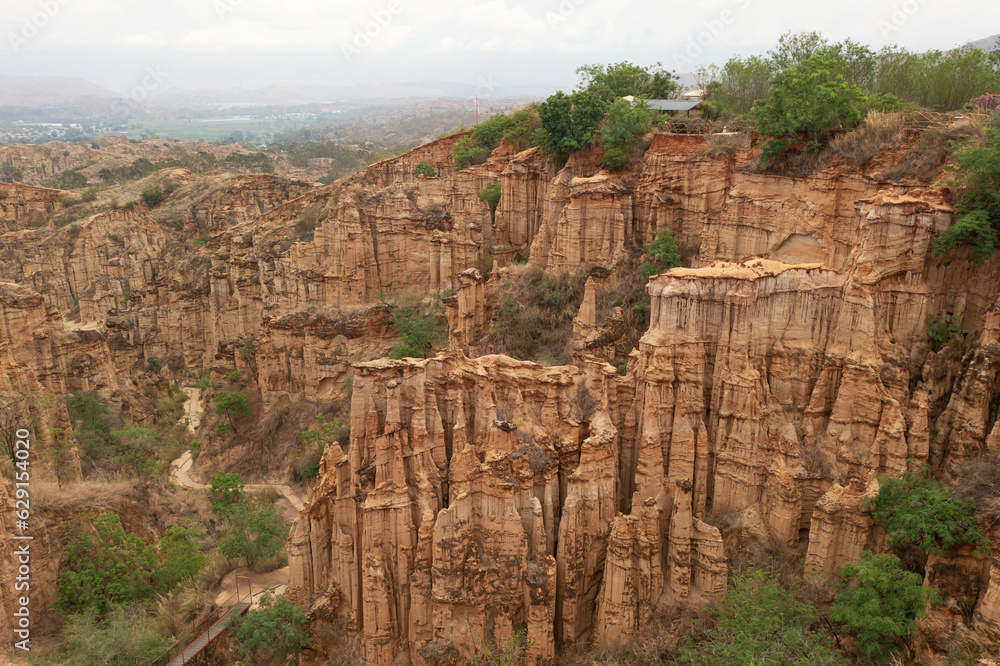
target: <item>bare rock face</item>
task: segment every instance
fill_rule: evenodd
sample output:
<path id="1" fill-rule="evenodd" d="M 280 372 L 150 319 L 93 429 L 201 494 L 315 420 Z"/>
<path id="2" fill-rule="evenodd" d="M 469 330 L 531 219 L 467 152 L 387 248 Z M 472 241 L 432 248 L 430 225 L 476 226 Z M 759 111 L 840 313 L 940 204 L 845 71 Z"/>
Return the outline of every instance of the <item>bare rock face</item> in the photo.
<path id="1" fill-rule="evenodd" d="M 16 385 L 26 389 L 41 388 L 58 395 L 75 392 L 118 388 L 118 381 L 106 341 L 95 331 L 67 331 L 59 314 L 53 307 L 46 308 L 43 297 L 25 286 L 0 282 L 0 385 L 8 389 Z"/>
<path id="2" fill-rule="evenodd" d="M 295 525 L 291 553 L 294 593 L 309 603 L 338 598 L 371 663 L 387 664 L 404 655 L 416 664 L 449 663 L 471 653 L 484 637 L 501 639 L 521 629 L 533 640 L 531 663 L 547 663 L 558 647 L 584 639 L 609 642 L 642 629 L 660 599 L 708 598 L 724 591 L 728 567 L 720 531 L 704 521 L 711 513 L 754 513 L 772 536 L 790 545 L 808 539 L 807 567 L 828 575 L 866 550 L 885 550 L 884 535 L 867 512 L 865 500 L 877 491 L 877 476 L 902 473 L 908 461 L 932 460 L 939 446 L 928 431 L 940 423 L 967 438 L 962 460 L 993 436 L 997 282 L 968 286 L 968 274 L 929 256 L 930 239 L 950 224 L 950 211 L 935 190 L 883 191 L 867 180 L 819 174 L 803 183 L 744 174 L 744 194 L 705 187 L 671 201 L 644 196 L 643 218 L 701 225 L 701 257 L 693 268 L 678 268 L 650 280 L 651 323 L 626 377 L 580 352 L 575 365 L 551 369 L 489 356 L 470 360 L 454 352 L 425 361 L 368 363 L 357 366 L 350 454 L 328 453 L 317 498 Z M 610 260 L 616 251 L 569 234 L 569 202 L 557 218 L 545 217 L 531 253 L 551 267 Z M 983 330 L 964 366 L 949 352 L 927 355 L 926 317 L 942 310 L 965 311 L 967 325 Z M 697 196 L 739 220 L 742 198 L 761 206 L 766 233 L 749 238 L 698 217 Z M 622 195 L 608 179 L 573 176 L 571 166 L 549 189 L 547 206 L 577 190 L 580 199 Z M 647 157 L 665 180 L 671 168 L 699 171 L 709 167 L 704 156 L 689 151 L 669 160 L 656 153 Z M 586 298 L 577 321 L 577 339 L 596 323 Z M 943 592 L 958 594 L 959 576 L 938 575 Z M 852 191 L 849 207 L 827 190 Z M 995 260 L 980 268 L 984 280 L 999 270 Z M 457 302 L 450 320 L 463 335 Z M 827 210 L 803 222 L 802 210 Z M 476 307 L 463 303 L 461 311 L 478 317 Z M 584 248 L 570 258 L 560 247 Z M 498 561 L 510 576 L 495 575 Z M 780 197 L 763 189 L 786 188 Z M 745 258 L 747 250 L 769 255 Z"/>
<path id="3" fill-rule="evenodd" d="M 0 183 L 0 234 L 27 228 L 33 223 L 45 220 L 48 215 L 62 208 L 62 197 L 64 193 L 58 190 L 4 183 Z"/>

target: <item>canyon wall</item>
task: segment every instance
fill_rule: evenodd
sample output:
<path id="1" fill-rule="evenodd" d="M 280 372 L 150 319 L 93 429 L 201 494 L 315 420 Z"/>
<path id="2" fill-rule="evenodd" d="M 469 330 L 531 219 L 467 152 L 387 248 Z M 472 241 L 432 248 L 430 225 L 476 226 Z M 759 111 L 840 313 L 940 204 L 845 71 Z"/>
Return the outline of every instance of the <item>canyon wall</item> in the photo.
<path id="1" fill-rule="evenodd" d="M 801 179 L 740 171 L 739 157 L 713 161 L 690 147 L 697 139 L 669 137 L 649 151 L 633 191 L 623 186 L 628 176 L 573 174 L 573 163 L 548 188 L 546 213 L 531 246 L 531 259 L 553 270 L 611 262 L 619 251 L 658 228 L 671 228 L 682 243 L 698 246 L 692 265 L 650 279 L 651 321 L 626 375 L 582 352 L 571 366 L 548 368 L 495 357 L 465 358 L 463 318 L 477 316 L 467 299 L 478 283 L 470 275 L 450 313 L 455 350 L 426 361 L 357 363 L 349 454 L 335 447 L 325 455 L 319 489 L 292 531 L 292 593 L 305 604 L 328 604 L 335 598 L 370 663 L 388 664 L 404 655 L 415 664 L 454 664 L 489 642 L 522 630 L 531 642 L 529 663 L 551 663 L 556 650 L 581 640 L 616 641 L 646 626 L 658 602 L 709 598 L 724 592 L 727 564 L 720 531 L 705 521 L 735 513 L 780 542 L 805 549 L 808 570 L 830 575 L 866 550 L 883 551 L 886 539 L 864 507 L 882 475 L 894 475 L 923 460 L 957 469 L 999 435 L 995 408 L 1000 261 L 975 266 L 962 251 L 949 258 L 932 257 L 929 241 L 952 223 L 946 193 L 932 188 L 895 185 L 835 167 Z M 930 350 L 926 321 L 947 312 L 963 312 L 967 353 Z M 972 588 L 945 577 L 935 581 L 944 593 L 973 603 L 989 586 L 985 556 L 971 556 Z M 561 196 L 566 202 L 554 218 L 548 211 Z M 985 596 L 984 617 L 996 613 Z"/>
<path id="2" fill-rule="evenodd" d="M 28 229 L 32 214 L 14 206 L 0 243 L 0 280 L 20 283 L 0 305 L 6 339 L 32 342 L 23 350 L 8 341 L 0 362 L 57 393 L 89 387 L 109 391 L 158 358 L 163 373 L 177 378 L 240 364 L 237 342 L 253 337 L 250 367 L 267 406 L 281 399 L 329 400 L 354 375 L 350 449 L 327 448 L 314 497 L 292 528 L 290 594 L 310 607 L 336 606 L 372 664 L 453 664 L 485 645 L 522 631 L 531 643 L 529 663 L 551 664 L 558 649 L 583 641 L 613 642 L 643 629 L 660 602 L 707 600 L 724 592 L 728 566 L 718 517 L 733 514 L 779 542 L 803 550 L 809 571 L 825 575 L 886 543 L 864 507 L 882 476 L 924 461 L 954 478 L 969 459 L 999 442 L 1000 260 L 975 265 L 964 250 L 934 258 L 929 241 L 952 223 L 947 192 L 926 185 L 893 183 L 836 163 L 802 178 L 754 172 L 749 151 L 710 158 L 702 138 L 658 134 L 636 166 L 618 175 L 605 172 L 595 149 L 574 155 L 558 174 L 535 149 L 521 152 L 505 143 L 484 163 L 455 172 L 448 152 L 459 136 L 442 139 L 322 188 L 273 177 L 246 178 L 199 199 L 177 227 L 162 223 L 142 205 L 99 214 L 58 231 Z M 649 280 L 650 324 L 624 375 L 583 349 L 569 366 L 549 367 L 493 356 L 466 358 L 473 331 L 488 323 L 486 270 L 522 258 L 553 271 L 616 267 L 661 228 L 675 233 L 686 265 Z M 428 360 L 376 361 L 395 341 L 384 302 L 445 290 L 452 349 Z M 946 594 L 980 597 L 979 615 L 997 618 L 995 572 L 981 555 L 963 567 L 976 582 L 963 592 L 942 574 Z M 951 346 L 932 350 L 926 321 L 960 313 L 968 334 Z M 499 181 L 503 193 L 494 226 L 477 190 Z M 596 325 L 591 283 L 578 329 L 581 350 Z M 67 332 L 57 308 L 99 329 Z M 423 160 L 438 176 L 413 176 L 413 167 Z"/>

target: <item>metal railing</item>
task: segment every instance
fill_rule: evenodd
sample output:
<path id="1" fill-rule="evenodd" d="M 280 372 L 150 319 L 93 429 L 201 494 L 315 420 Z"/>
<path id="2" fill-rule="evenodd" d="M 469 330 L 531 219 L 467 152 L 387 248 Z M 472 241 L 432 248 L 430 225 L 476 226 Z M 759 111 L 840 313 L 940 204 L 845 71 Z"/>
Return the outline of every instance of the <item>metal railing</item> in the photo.
<path id="1" fill-rule="evenodd" d="M 247 612 L 252 602 L 253 597 L 250 579 L 245 576 L 236 576 L 236 592 L 211 612 L 199 620 L 195 618 L 190 629 L 184 632 L 171 647 L 154 659 L 146 662 L 146 666 L 165 666 L 180 658 L 179 664 L 184 664 L 195 659 L 200 650 L 194 655 L 186 658 L 185 653 L 188 648 L 204 636 L 208 635 L 206 646 L 226 628 L 221 628 L 215 635 L 211 635 L 212 630 L 235 609 L 245 602 L 246 605 L 238 610 L 237 614 L 241 615 Z M 241 593 L 240 580 L 246 581 L 246 591 Z"/>

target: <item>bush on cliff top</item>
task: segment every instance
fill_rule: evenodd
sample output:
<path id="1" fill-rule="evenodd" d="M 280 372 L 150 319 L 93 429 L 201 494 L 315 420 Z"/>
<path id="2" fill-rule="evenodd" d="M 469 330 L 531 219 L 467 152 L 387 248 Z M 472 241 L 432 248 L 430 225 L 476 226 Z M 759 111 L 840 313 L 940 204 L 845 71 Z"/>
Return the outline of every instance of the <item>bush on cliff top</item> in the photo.
<path id="1" fill-rule="evenodd" d="M 965 244 L 972 245 L 972 258 L 980 264 L 990 257 L 996 249 L 998 230 L 1000 226 L 1000 129 L 986 128 L 985 133 L 986 139 L 979 145 L 967 145 L 954 152 L 955 166 L 950 169 L 956 174 L 949 184 L 961 188 L 962 193 L 954 212 L 958 216 L 953 226 L 932 242 L 932 252 L 939 257 L 946 254 L 953 248 Z"/>
<path id="2" fill-rule="evenodd" d="M 771 83 L 771 93 L 767 98 L 756 101 L 748 114 L 757 124 L 760 133 L 770 139 L 763 149 L 762 160 L 771 161 L 782 153 L 789 145 L 798 141 L 801 134 L 807 139 L 807 150 L 818 149 L 828 131 L 838 127 L 856 127 L 866 111 L 867 96 L 863 90 L 845 80 L 834 60 L 814 55 L 801 63 L 777 73 Z"/>

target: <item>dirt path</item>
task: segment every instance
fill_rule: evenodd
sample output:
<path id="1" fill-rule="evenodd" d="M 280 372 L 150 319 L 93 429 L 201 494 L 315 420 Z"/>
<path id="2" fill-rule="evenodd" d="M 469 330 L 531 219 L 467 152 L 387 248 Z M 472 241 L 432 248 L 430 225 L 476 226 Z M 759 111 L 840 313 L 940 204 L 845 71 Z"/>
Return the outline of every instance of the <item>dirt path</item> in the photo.
<path id="1" fill-rule="evenodd" d="M 192 387 L 185 387 L 181 390 L 189 397 L 185 404 L 185 411 L 186 415 L 188 432 L 192 435 L 196 435 L 196 430 L 200 425 L 201 403 L 201 389 Z"/>
<path id="2" fill-rule="evenodd" d="M 222 585 L 217 602 L 229 598 L 236 590 L 235 575 L 249 576 L 252 588 L 255 592 L 254 605 L 259 601 L 259 593 L 264 588 L 276 588 L 276 594 L 282 593 L 287 585 L 289 571 L 287 566 L 265 574 L 258 574 L 244 568 L 239 569 L 227 576 Z M 278 491 L 283 497 L 276 503 L 286 517 L 294 518 L 304 506 L 303 500 L 286 484 L 244 484 L 244 490 L 251 492 L 272 488 Z M 180 486 L 197 489 L 206 489 L 211 486 L 193 480 L 189 474 L 194 462 L 190 450 L 186 452 L 171 463 L 171 476 Z M 185 387 L 184 391 L 188 396 L 185 406 L 188 432 L 195 436 L 200 425 L 201 401 L 201 389 Z"/>

